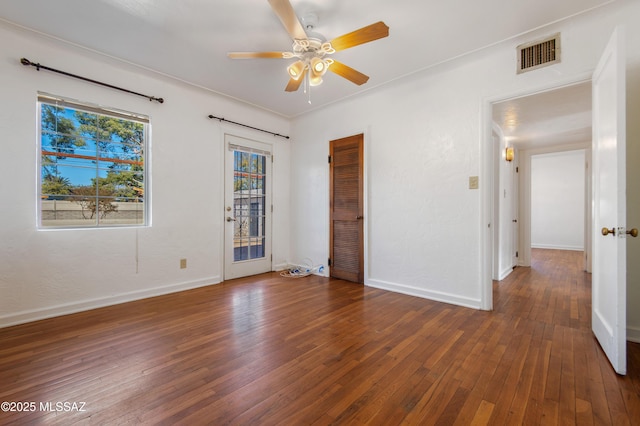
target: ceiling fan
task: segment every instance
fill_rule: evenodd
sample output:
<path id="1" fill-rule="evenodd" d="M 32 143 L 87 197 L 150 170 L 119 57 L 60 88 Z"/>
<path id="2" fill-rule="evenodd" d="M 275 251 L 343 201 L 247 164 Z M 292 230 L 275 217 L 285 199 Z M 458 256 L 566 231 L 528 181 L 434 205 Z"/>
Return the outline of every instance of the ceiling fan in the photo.
<path id="1" fill-rule="evenodd" d="M 287 69 L 290 79 L 285 89 L 288 92 L 296 92 L 304 81 L 310 86 L 316 86 L 322 83 L 322 78 L 328 70 L 358 85 L 362 85 L 368 81 L 368 76 L 346 65 L 327 56 L 336 52 L 389 36 L 389 27 L 381 21 L 338 37 L 328 42 L 322 35 L 313 32 L 313 28 L 317 23 L 317 16 L 312 13 L 305 15 L 303 19 L 308 32 L 297 17 L 295 12 L 289 0 L 267 0 L 293 40 L 292 52 L 271 51 L 267 52 L 229 52 L 228 56 L 233 59 L 270 58 L 283 59 L 296 59 Z"/>

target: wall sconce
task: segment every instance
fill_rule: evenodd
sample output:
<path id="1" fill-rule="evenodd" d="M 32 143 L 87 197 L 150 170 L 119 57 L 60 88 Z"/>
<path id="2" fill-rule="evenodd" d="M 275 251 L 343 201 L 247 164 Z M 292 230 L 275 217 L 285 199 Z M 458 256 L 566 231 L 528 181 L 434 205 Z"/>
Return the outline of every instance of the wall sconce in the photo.
<path id="1" fill-rule="evenodd" d="M 513 161 L 514 157 L 514 148 L 512 147 L 507 147 L 505 151 L 505 157 L 506 161 L 510 162 Z"/>

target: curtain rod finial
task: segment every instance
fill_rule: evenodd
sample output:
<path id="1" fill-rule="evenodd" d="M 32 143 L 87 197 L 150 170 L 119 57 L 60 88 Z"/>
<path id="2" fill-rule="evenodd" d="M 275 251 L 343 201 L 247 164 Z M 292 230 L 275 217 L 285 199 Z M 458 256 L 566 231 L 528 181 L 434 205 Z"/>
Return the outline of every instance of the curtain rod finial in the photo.
<path id="1" fill-rule="evenodd" d="M 31 63 L 28 59 L 24 58 L 21 58 L 20 60 L 21 64 L 27 66 L 27 65 L 31 65 Z"/>

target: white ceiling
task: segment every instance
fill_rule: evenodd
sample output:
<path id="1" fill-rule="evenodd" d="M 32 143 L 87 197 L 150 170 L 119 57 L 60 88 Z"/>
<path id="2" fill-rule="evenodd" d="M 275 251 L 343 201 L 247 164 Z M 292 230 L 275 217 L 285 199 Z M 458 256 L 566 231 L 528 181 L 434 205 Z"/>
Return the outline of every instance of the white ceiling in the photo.
<path id="1" fill-rule="evenodd" d="M 521 149 L 542 148 L 552 146 L 576 144 L 591 141 L 592 135 L 592 98 L 591 81 L 578 84 L 536 94 L 493 104 L 493 121 L 500 126 L 509 144 Z"/>
<path id="2" fill-rule="evenodd" d="M 291 39 L 266 0 L 0 0 L 0 18 L 112 56 L 278 113 L 286 117 L 292 117 L 357 94 L 456 57 L 516 36 L 610 2 L 611 0 L 366 0 L 290 0 L 299 17 L 312 10 L 319 16 L 319 24 L 315 30 L 330 39 L 381 20 L 391 28 L 389 37 L 336 53 L 334 58 L 370 76 L 370 80 L 360 87 L 332 73 L 328 73 L 322 85 L 311 90 L 311 105 L 302 91 L 286 94 L 288 60 L 276 59 L 230 60 L 227 51 L 271 51 L 291 50 Z M 71 72 L 62 62 L 45 65 Z"/>

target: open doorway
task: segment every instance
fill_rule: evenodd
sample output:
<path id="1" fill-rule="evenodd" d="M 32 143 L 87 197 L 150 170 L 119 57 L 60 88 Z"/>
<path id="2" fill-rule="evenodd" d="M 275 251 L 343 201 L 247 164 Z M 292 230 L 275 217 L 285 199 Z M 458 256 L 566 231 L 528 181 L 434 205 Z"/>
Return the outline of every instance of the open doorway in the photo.
<path id="1" fill-rule="evenodd" d="M 589 164 L 591 141 L 591 81 L 582 82 L 492 103 L 491 119 L 494 143 L 493 192 L 493 251 L 492 278 L 498 281 L 503 279 L 517 266 L 531 267 L 531 248 L 541 242 L 532 240 L 532 213 L 537 206 L 532 206 L 532 160 L 544 155 L 555 156 L 562 152 L 583 151 L 585 165 Z M 590 208 L 590 173 L 585 166 L 581 198 L 583 202 L 583 230 L 585 270 L 590 270 L 591 223 Z M 557 244 L 557 249 L 579 249 L 578 244 Z M 513 150 L 513 159 L 507 159 L 507 149 Z M 549 246 L 553 245 L 553 240 L 549 240 Z"/>
<path id="2" fill-rule="evenodd" d="M 618 374 L 626 374 L 626 307 L 627 303 L 626 284 L 626 234 L 634 235 L 637 231 L 627 230 L 626 217 L 626 142 L 625 63 L 623 30 L 616 29 L 603 53 L 593 74 L 591 85 L 593 96 L 590 108 L 592 114 L 584 113 L 585 120 L 591 117 L 592 131 L 591 145 L 592 209 L 584 209 L 592 212 L 588 229 L 597 229 L 598 235 L 593 230 L 587 249 L 593 247 L 593 256 L 589 256 L 593 265 L 593 272 L 591 276 L 592 302 L 591 317 L 592 331 Z M 491 236 L 487 232 L 483 237 L 487 255 L 484 260 L 483 309 L 493 310 L 493 288 L 491 280 L 487 280 L 491 257 L 494 253 Z M 494 213 L 492 201 L 497 195 L 494 190 L 487 190 L 484 199 L 483 218 L 487 218 L 488 227 L 497 226 L 502 218 Z M 504 100 L 498 100 L 486 103 L 485 116 L 485 141 L 490 139 L 489 127 L 493 121 L 494 108 Z M 493 180 L 497 177 L 492 173 L 498 154 L 492 149 L 486 149 L 483 168 Z M 548 90 L 532 96 L 524 96 L 515 100 L 538 100 L 538 95 L 557 95 L 560 90 L 577 88 L 583 83 L 574 83 L 555 90 Z M 528 240 L 522 239 L 518 244 L 526 249 L 531 247 L 530 234 Z M 504 146 L 508 147 L 511 141 L 515 146 L 516 139 L 510 140 L 505 131 Z M 530 225 L 523 224 L 521 231 L 530 232 Z M 545 126 L 553 128 L 554 121 L 548 119 Z M 577 116 L 569 114 L 566 123 Z M 548 108 L 554 108 L 556 104 L 543 104 Z M 553 133 L 563 135 L 572 131 Z M 529 141 L 542 139 L 539 135 Z M 484 145 L 488 147 L 494 146 L 488 142 Z M 539 108 L 534 110 L 548 112 Z M 542 119 L 539 124 L 545 125 Z"/>

